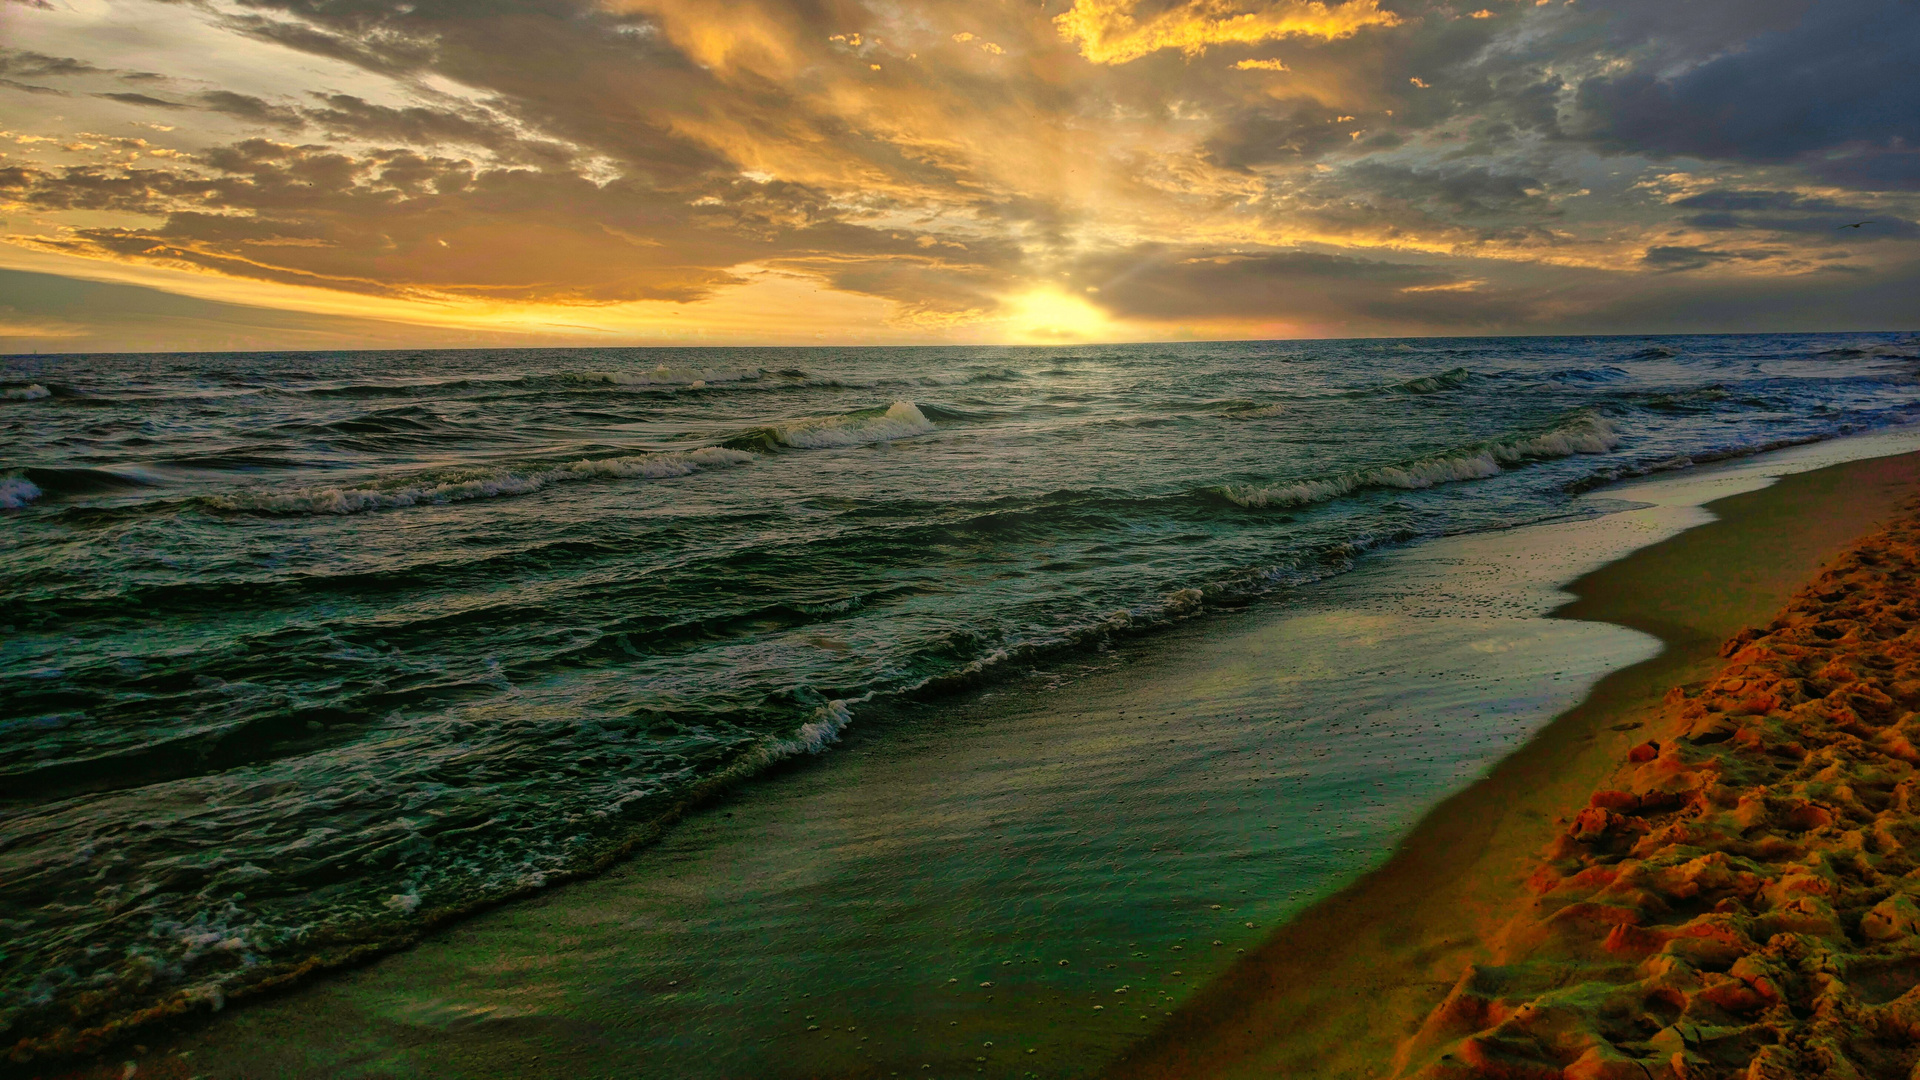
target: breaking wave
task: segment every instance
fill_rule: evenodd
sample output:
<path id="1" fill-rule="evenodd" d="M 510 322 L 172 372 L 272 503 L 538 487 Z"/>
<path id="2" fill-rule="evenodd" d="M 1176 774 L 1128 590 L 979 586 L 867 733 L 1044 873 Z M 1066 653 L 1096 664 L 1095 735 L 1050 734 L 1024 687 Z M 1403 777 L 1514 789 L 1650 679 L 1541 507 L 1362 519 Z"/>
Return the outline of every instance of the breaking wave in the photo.
<path id="1" fill-rule="evenodd" d="M 206 497 L 203 502 L 215 509 L 230 512 L 290 515 L 341 515 L 531 493 L 558 483 L 591 479 L 655 479 L 685 476 L 703 469 L 743 464 L 752 460 L 752 454 L 726 447 L 709 447 L 687 452 L 665 452 L 596 460 L 585 460 L 548 468 L 520 471 L 497 469 L 465 472 L 428 479 L 414 477 L 388 484 L 354 488 L 319 488 L 287 493 L 244 493 Z"/>
<path id="2" fill-rule="evenodd" d="M 4 399 L 10 401 L 30 401 L 37 400 L 51 396 L 51 391 L 46 387 L 37 383 L 27 385 L 23 387 L 18 386 L 5 388 L 3 392 Z"/>
<path id="3" fill-rule="evenodd" d="M 1439 393 L 1460 388 L 1480 377 L 1462 366 L 1433 375 L 1417 377 L 1396 383 L 1361 391 L 1362 395 L 1384 394 L 1403 395 L 1423 395 Z"/>
<path id="4" fill-rule="evenodd" d="M 1298 506 L 1325 501 L 1370 488 L 1424 489 L 1440 484 L 1487 478 L 1497 475 L 1507 466 L 1580 454 L 1600 454 L 1612 450 L 1621 442 L 1614 424 L 1592 413 L 1583 413 L 1546 431 L 1479 443 L 1442 454 L 1337 475 L 1271 486 L 1237 485 L 1217 489 L 1231 502 L 1250 508 Z"/>
<path id="5" fill-rule="evenodd" d="M 41 497 L 43 493 L 41 489 L 31 481 L 20 477 L 0 478 L 0 509 L 18 509 Z"/>
<path id="6" fill-rule="evenodd" d="M 729 442 L 730 446 L 754 446 L 772 449 L 781 447 L 812 449 L 847 447 L 880 443 L 927 434 L 935 430 L 935 426 L 913 401 L 900 400 L 883 410 L 876 408 L 829 416 L 805 418 L 769 425 L 752 431 Z"/>

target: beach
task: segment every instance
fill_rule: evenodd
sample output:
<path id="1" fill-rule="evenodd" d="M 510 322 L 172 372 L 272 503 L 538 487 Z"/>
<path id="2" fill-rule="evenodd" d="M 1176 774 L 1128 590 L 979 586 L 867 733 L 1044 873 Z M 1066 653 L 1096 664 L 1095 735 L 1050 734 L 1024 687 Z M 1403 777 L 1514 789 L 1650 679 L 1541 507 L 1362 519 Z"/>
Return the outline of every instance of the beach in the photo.
<path id="1" fill-rule="evenodd" d="M 451 927 L 404 954 L 236 1009 L 149 1056 L 146 1073 L 214 1076 L 829 1075 L 1086 1075 L 1108 1064 L 1116 1075 L 1387 1075 L 1400 1048 L 1472 963 L 1485 961 L 1541 845 L 1645 732 L 1669 687 L 1711 671 L 1727 634 L 1765 619 L 1819 567 L 1893 511 L 1920 475 L 1916 456 L 1846 457 L 1906 449 L 1900 432 L 1692 472 L 1618 493 L 1629 508 L 1606 516 L 1437 541 L 1389 554 L 1331 583 L 1314 605 L 1279 613 L 1255 609 L 1148 635 L 1141 647 L 854 729 L 843 747 L 695 813 L 629 864 Z M 1317 680 L 1346 687 L 1352 710 L 1304 734 L 1288 705 L 1331 698 Z"/>
<path id="2" fill-rule="evenodd" d="M 1538 856 L 1588 804 L 1588 797 L 1650 741 L 1670 743 L 1678 711 L 1669 691 L 1707 679 L 1723 667 L 1722 643 L 1752 626 L 1766 626 L 1816 574 L 1897 512 L 1914 495 L 1920 460 L 1911 455 L 1861 461 L 1781 479 L 1775 486 L 1714 502 L 1716 520 L 1608 565 L 1568 586 L 1578 598 L 1558 614 L 1636 627 L 1663 639 L 1662 654 L 1603 679 L 1590 696 L 1486 777 L 1439 808 L 1399 847 L 1390 863 L 1296 920 L 1197 1000 L 1110 1073 L 1117 1077 L 1291 1075 L 1337 1077 L 1389 1076 L 1443 1050 L 1449 1019 L 1429 1020 L 1471 967 L 1498 967 L 1516 911 L 1531 909 Z M 1547 1075 L 1544 1055 L 1533 1063 L 1433 1075 Z M 1578 981 L 1574 965 L 1547 962 L 1533 972 L 1547 981 Z M 1562 958 L 1589 960 L 1570 948 Z"/>

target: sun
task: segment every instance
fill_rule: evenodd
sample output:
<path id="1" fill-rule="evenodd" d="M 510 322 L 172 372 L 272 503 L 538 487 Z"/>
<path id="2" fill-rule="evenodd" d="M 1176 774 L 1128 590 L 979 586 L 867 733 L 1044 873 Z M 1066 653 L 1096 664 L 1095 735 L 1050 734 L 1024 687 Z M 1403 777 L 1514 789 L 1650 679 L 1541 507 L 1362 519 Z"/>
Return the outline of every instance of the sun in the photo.
<path id="1" fill-rule="evenodd" d="M 1101 309 L 1084 298 L 1055 289 L 1037 289 L 1012 298 L 1006 303 L 1009 310 L 1005 322 L 1009 336 L 1020 341 L 1043 342 L 1104 340 L 1112 337 L 1118 329 Z"/>

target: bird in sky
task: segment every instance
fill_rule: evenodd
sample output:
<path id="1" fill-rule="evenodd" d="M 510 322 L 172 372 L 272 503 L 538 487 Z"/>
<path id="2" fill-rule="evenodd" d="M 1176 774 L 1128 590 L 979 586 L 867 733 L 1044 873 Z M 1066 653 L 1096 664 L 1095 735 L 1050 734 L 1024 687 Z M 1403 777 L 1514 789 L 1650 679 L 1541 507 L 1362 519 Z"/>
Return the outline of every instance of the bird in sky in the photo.
<path id="1" fill-rule="evenodd" d="M 1858 229 L 1867 224 L 1872 224 L 1872 220 L 1868 220 L 1849 224 L 1844 224 L 1837 227 L 1840 229 Z"/>

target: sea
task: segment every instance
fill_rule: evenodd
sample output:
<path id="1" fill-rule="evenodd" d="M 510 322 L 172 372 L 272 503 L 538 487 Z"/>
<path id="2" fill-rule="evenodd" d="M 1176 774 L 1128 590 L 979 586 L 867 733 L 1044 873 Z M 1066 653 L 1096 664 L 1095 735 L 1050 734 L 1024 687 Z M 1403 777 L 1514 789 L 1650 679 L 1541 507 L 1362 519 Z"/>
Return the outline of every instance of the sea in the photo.
<path id="1" fill-rule="evenodd" d="M 1285 608 L 1314 587 L 1412 544 L 1606 513 L 1587 493 L 1636 478 L 1920 421 L 1920 334 L 1878 334 L 1246 342 L 997 348 L 597 349 L 11 356 L 0 365 L 0 1044 L 241 993 L 389 950 L 462 916 L 602 870 L 667 835 L 690 806 L 717 804 L 839 747 L 869 718 L 1030 677 L 1250 608 Z"/>

